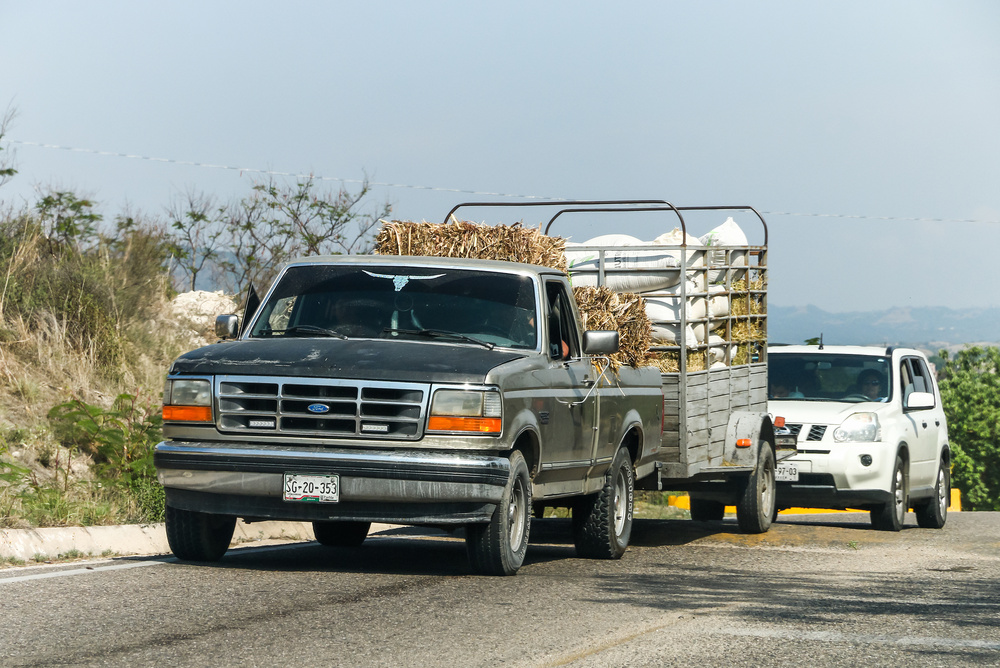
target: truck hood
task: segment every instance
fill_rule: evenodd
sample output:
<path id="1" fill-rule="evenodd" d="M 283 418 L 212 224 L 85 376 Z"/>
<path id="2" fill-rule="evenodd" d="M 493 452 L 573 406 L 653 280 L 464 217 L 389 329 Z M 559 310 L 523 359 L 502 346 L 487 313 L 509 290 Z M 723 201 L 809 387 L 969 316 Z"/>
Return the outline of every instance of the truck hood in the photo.
<path id="1" fill-rule="evenodd" d="M 171 367 L 171 374 L 218 374 L 288 376 L 431 383 L 482 383 L 490 370 L 500 365 L 527 355 L 523 353 L 507 350 L 490 350 L 477 346 L 423 342 L 362 339 L 352 340 L 302 338 L 280 338 L 276 339 L 253 339 L 222 342 L 191 351 L 176 359 Z"/>
<path id="2" fill-rule="evenodd" d="M 770 400 L 768 406 L 768 410 L 772 415 L 784 417 L 787 423 L 840 425 L 851 414 L 862 412 L 884 413 L 890 404 L 878 402 L 862 402 L 854 403 L 821 401 Z"/>

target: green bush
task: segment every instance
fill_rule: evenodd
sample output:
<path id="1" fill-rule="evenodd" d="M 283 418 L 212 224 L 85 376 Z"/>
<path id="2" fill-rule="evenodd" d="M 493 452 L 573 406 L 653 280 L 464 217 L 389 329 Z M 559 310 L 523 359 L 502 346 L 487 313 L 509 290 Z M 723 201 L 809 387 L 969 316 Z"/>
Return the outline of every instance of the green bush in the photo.
<path id="1" fill-rule="evenodd" d="M 120 394 L 109 409 L 91 405 L 77 398 L 54 406 L 49 412 L 48 417 L 54 434 L 65 447 L 87 453 L 93 458 L 96 479 L 105 491 L 105 495 L 124 508 L 124 513 L 130 521 L 151 522 L 161 521 L 164 513 L 164 493 L 158 482 L 153 461 L 153 449 L 162 437 L 162 419 L 159 406 L 141 402 L 134 395 Z"/>

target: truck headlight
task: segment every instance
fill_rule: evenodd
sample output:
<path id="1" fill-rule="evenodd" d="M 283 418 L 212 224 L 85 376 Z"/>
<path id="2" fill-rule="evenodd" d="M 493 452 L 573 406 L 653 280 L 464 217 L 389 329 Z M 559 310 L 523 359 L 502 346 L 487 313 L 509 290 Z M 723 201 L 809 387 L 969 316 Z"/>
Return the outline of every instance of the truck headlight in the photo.
<path id="1" fill-rule="evenodd" d="M 473 390 L 438 390 L 433 394 L 427 428 L 428 432 L 457 432 L 499 435 L 502 431 L 501 397 L 499 392 L 490 390 L 485 391 Z"/>
<path id="2" fill-rule="evenodd" d="M 212 422 L 212 391 L 210 381 L 203 379 L 168 379 L 165 386 L 163 400 L 163 420 L 179 422 Z"/>
<path id="3" fill-rule="evenodd" d="M 849 416 L 834 430 L 834 442 L 875 442 L 881 440 L 881 432 L 877 414 L 869 412 L 859 412 Z"/>

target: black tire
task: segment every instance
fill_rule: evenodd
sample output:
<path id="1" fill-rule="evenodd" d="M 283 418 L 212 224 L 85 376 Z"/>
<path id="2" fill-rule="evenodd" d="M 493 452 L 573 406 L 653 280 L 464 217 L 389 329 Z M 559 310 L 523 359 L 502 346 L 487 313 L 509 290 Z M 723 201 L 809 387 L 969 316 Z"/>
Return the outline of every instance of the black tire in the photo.
<path id="1" fill-rule="evenodd" d="M 725 513 L 725 504 L 721 502 L 690 496 L 690 514 L 692 520 L 704 522 L 723 520 Z"/>
<path id="2" fill-rule="evenodd" d="M 313 521 L 312 523 L 315 539 L 322 545 L 332 547 L 354 547 L 359 546 L 365 541 L 371 526 L 371 522 L 353 521 Z"/>
<path id="3" fill-rule="evenodd" d="M 875 529 L 885 531 L 898 531 L 902 529 L 908 508 L 907 489 L 904 461 L 901 455 L 897 454 L 895 462 L 890 490 L 893 501 L 885 504 L 881 507 L 870 511 L 871 522 Z"/>
<path id="4" fill-rule="evenodd" d="M 941 461 L 938 470 L 934 497 L 914 507 L 919 527 L 925 528 L 942 529 L 947 520 L 948 507 L 950 503 L 950 471 L 948 465 L 945 461 Z"/>
<path id="5" fill-rule="evenodd" d="M 522 454 L 515 450 L 510 457 L 510 473 L 503 497 L 488 524 L 470 524 L 466 526 L 466 545 L 470 563 L 474 572 L 485 575 L 514 575 L 523 563 L 529 540 L 532 512 L 531 481 L 528 467 Z"/>
<path id="6" fill-rule="evenodd" d="M 572 513 L 574 540 L 578 556 L 599 559 L 618 559 L 625 553 L 629 542 L 633 521 L 635 474 L 627 448 L 621 447 L 616 454 L 603 487 L 598 493 L 578 498 L 573 507 Z"/>
<path id="7" fill-rule="evenodd" d="M 736 502 L 737 520 L 740 530 L 745 533 L 764 533 L 770 528 L 776 505 L 776 468 L 774 451 L 770 443 L 763 441 L 759 443 L 757 465 L 753 473 L 744 481 Z"/>
<path id="8" fill-rule="evenodd" d="M 169 546 L 174 555 L 180 560 L 209 562 L 218 561 L 225 554 L 232 540 L 237 517 L 211 514 L 174 508 L 168 505 L 165 509 L 165 528 Z"/>

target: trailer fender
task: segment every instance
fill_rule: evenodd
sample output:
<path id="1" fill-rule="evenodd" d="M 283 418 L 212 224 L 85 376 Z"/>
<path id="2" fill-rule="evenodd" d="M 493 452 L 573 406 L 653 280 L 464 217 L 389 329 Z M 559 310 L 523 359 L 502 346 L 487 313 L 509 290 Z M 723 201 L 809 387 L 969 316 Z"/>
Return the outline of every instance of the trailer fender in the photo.
<path id="1" fill-rule="evenodd" d="M 755 467 L 757 462 L 760 444 L 764 442 L 769 443 L 773 448 L 774 438 L 773 426 L 767 413 L 740 411 L 735 411 L 731 414 L 727 427 L 724 454 L 724 465 L 731 466 L 744 466 Z"/>

